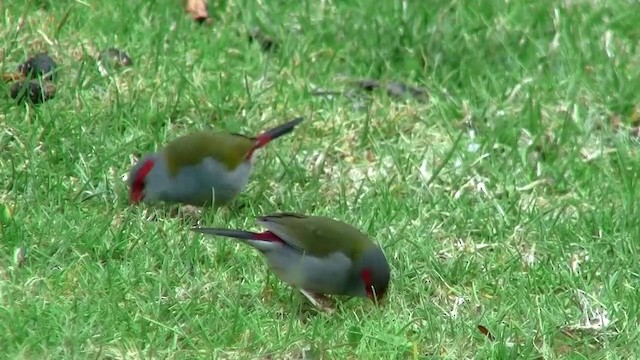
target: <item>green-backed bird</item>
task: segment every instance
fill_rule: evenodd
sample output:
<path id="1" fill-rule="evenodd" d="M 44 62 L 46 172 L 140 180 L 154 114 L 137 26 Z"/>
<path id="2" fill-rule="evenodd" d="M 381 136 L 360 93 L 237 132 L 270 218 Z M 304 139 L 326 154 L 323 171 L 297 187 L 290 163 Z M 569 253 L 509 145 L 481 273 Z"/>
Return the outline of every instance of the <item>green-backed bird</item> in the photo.
<path id="1" fill-rule="evenodd" d="M 256 218 L 257 222 L 267 230 L 263 232 L 254 232 L 214 228 L 191 228 L 196 232 L 238 239 L 260 251 L 267 259 L 269 267 L 281 280 L 298 289 L 314 303 L 314 295 L 343 295 L 355 297 L 363 297 L 380 300 L 385 296 L 390 280 L 390 267 L 381 248 L 360 231 L 351 225 L 327 217 L 304 215 L 292 213 L 277 213 Z"/>
<path id="2" fill-rule="evenodd" d="M 298 117 L 286 123 L 270 129 L 254 137 L 250 137 L 234 133 L 214 131 L 201 131 L 188 134 L 175 139 L 156 152 L 147 154 L 131 169 L 128 177 L 130 201 L 134 204 L 141 202 L 150 203 L 160 201 L 197 206 L 207 206 L 213 203 L 215 207 L 226 205 L 247 186 L 252 169 L 255 151 L 263 147 L 273 140 L 292 131 L 304 118 Z"/>

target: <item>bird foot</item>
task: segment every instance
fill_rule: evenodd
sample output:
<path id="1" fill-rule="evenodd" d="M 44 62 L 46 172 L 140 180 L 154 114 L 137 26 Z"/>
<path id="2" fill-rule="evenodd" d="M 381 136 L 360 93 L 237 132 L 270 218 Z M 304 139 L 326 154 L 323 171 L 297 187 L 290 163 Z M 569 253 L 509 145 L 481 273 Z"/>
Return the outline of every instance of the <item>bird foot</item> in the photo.
<path id="1" fill-rule="evenodd" d="M 332 300 L 328 297 L 322 294 L 312 292 L 304 289 L 300 289 L 300 292 L 317 308 L 328 313 L 332 313 L 336 310 L 332 308 Z"/>

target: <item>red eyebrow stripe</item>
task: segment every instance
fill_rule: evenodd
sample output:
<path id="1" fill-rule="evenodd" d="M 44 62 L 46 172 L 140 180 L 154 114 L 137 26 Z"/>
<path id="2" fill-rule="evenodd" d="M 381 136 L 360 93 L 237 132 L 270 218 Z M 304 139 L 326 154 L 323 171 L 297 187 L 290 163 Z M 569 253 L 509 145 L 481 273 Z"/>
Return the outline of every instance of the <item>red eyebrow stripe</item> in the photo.
<path id="1" fill-rule="evenodd" d="M 131 202 L 135 203 L 139 202 L 142 194 L 144 182 L 148 174 L 152 169 L 155 163 L 154 160 L 149 159 L 143 164 L 136 174 L 132 187 L 130 197 Z"/>
<path id="2" fill-rule="evenodd" d="M 147 160 L 142 166 L 140 170 L 139 170 L 136 178 L 136 182 L 140 182 L 144 181 L 144 180 L 153 167 L 155 163 L 153 160 Z"/>
<path id="3" fill-rule="evenodd" d="M 370 286 L 372 283 L 372 273 L 370 269 L 369 268 L 362 270 L 361 274 L 363 279 L 367 286 Z"/>

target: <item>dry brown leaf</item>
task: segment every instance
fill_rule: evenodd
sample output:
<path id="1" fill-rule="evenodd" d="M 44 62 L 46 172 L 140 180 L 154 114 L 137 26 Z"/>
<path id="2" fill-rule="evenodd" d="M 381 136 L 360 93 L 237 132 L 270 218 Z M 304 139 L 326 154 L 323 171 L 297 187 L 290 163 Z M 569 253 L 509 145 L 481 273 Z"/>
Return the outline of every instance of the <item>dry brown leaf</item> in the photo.
<path id="1" fill-rule="evenodd" d="M 208 13 L 206 0 L 185 0 L 185 8 L 186 12 L 190 14 L 195 21 L 201 23 L 205 22 L 208 24 L 212 23 Z"/>
<path id="2" fill-rule="evenodd" d="M 24 79 L 24 75 L 21 73 L 16 72 L 14 73 L 3 73 L 2 76 L 2 80 L 6 82 L 11 82 L 20 80 Z"/>
<path id="3" fill-rule="evenodd" d="M 495 338 L 485 326 L 479 324 L 477 327 L 479 331 L 491 341 L 494 341 L 495 339 Z"/>

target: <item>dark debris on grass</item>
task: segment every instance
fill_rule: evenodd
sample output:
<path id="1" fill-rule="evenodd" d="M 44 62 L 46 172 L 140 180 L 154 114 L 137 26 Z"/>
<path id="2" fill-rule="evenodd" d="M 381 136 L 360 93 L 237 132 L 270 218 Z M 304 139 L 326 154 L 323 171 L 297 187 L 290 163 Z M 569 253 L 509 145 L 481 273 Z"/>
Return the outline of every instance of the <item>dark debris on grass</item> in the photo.
<path id="1" fill-rule="evenodd" d="M 27 101 L 33 104 L 39 104 L 49 100 L 55 97 L 56 87 L 53 83 L 45 81 L 41 82 L 37 80 L 21 80 L 13 83 L 11 87 L 11 98 L 15 99 L 19 103 Z"/>
<path id="2" fill-rule="evenodd" d="M 259 44 L 261 48 L 264 52 L 274 52 L 278 50 L 279 45 L 274 38 L 265 34 L 263 30 L 258 27 L 255 27 L 249 31 L 248 35 L 248 39 L 249 43 L 255 42 Z"/>
<path id="3" fill-rule="evenodd" d="M 311 91 L 311 94 L 315 96 L 328 96 L 343 95 L 353 99 L 356 90 L 361 90 L 370 93 L 377 89 L 381 89 L 385 91 L 388 96 L 397 100 L 408 99 L 408 98 L 416 100 L 416 101 L 425 102 L 430 98 L 427 89 L 412 85 L 410 85 L 400 81 L 390 81 L 386 82 L 373 79 L 358 79 L 356 80 L 348 80 L 348 83 L 354 88 L 342 91 L 320 90 Z"/>
<path id="4" fill-rule="evenodd" d="M 1 75 L 4 81 L 11 83 L 10 92 L 10 97 L 18 102 L 16 103 L 28 102 L 32 104 L 40 104 L 54 98 L 57 90 L 53 82 L 56 78 L 55 74 L 57 67 L 55 60 L 45 52 L 41 52 L 30 57 L 25 61 L 17 66 L 17 73 L 6 73 Z"/>
<path id="5" fill-rule="evenodd" d="M 383 89 L 391 97 L 399 99 L 409 97 L 421 101 L 426 101 L 428 98 L 428 93 L 426 89 L 404 83 L 400 81 L 392 81 L 386 82 L 370 79 L 362 79 L 358 80 L 352 80 L 350 83 L 360 89 L 370 92 L 376 89 Z"/>
<path id="6" fill-rule="evenodd" d="M 114 47 L 110 47 L 100 52 L 97 59 L 99 71 L 103 76 L 107 75 L 109 71 L 115 70 L 127 67 L 133 66 L 133 61 L 127 52 L 123 50 Z"/>
<path id="7" fill-rule="evenodd" d="M 23 63 L 18 66 L 17 70 L 26 78 L 34 79 L 37 78 L 42 78 L 48 81 L 53 81 L 57 65 L 54 59 L 46 53 L 39 53 L 29 58 Z"/>

